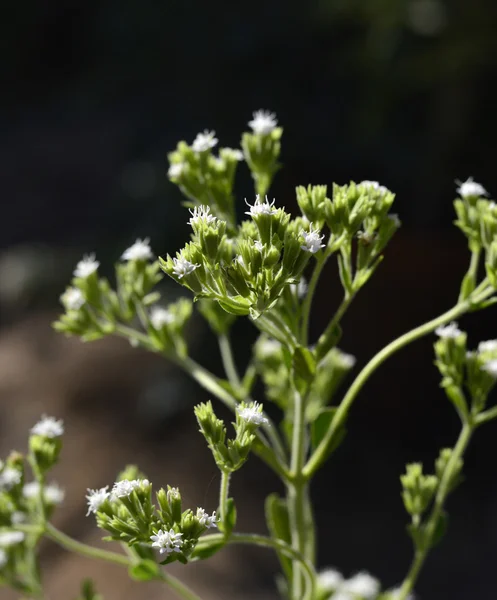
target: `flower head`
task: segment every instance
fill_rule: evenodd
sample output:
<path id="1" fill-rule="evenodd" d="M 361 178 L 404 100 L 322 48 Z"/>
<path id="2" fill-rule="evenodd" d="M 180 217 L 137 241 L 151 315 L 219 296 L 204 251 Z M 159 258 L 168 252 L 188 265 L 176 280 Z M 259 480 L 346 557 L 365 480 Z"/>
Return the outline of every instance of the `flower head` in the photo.
<path id="1" fill-rule="evenodd" d="M 339 588 L 344 580 L 342 574 L 337 570 L 333 568 L 329 568 L 324 570 L 318 574 L 318 581 L 320 586 L 326 591 L 332 592 Z"/>
<path id="2" fill-rule="evenodd" d="M 443 326 L 438 327 L 435 331 L 436 335 L 443 339 L 454 339 L 461 335 L 462 331 L 458 327 L 456 322 L 451 322 L 450 324 Z"/>
<path id="3" fill-rule="evenodd" d="M 48 416 L 44 415 L 39 422 L 34 425 L 31 429 L 32 434 L 41 436 L 49 438 L 53 438 L 60 437 L 64 433 L 63 420 L 58 420 L 53 417 Z"/>
<path id="4" fill-rule="evenodd" d="M 156 535 L 149 536 L 152 541 L 152 546 L 159 549 L 160 554 L 166 553 L 169 554 L 173 552 L 181 552 L 181 546 L 183 545 L 183 541 L 181 538 L 183 534 L 175 532 L 172 528 L 169 531 L 165 530 L 159 530 Z"/>
<path id="5" fill-rule="evenodd" d="M 300 234 L 304 239 L 304 243 L 300 248 L 313 254 L 317 252 L 326 245 L 321 243 L 325 235 L 319 236 L 320 230 L 313 230 L 311 223 L 310 225 L 309 232 L 302 230 Z"/>
<path id="6" fill-rule="evenodd" d="M 175 318 L 171 311 L 167 309 L 160 307 L 156 306 L 152 308 L 150 315 L 150 320 L 153 326 L 157 330 L 161 330 L 164 325 L 170 324 L 174 322 Z"/>
<path id="7" fill-rule="evenodd" d="M 149 242 L 149 238 L 142 239 L 137 239 L 133 245 L 126 249 L 122 255 L 122 259 L 127 261 L 134 260 L 139 260 L 144 261 L 153 258 L 153 256 Z"/>
<path id="8" fill-rule="evenodd" d="M 173 258 L 173 273 L 180 279 L 185 276 L 191 274 L 194 270 L 200 266 L 199 264 L 194 264 L 189 261 L 183 257 L 178 258 Z"/>
<path id="9" fill-rule="evenodd" d="M 262 414 L 262 406 L 256 402 L 253 402 L 251 406 L 245 407 L 238 406 L 237 411 L 239 415 L 245 422 L 257 425 L 261 425 L 269 423 L 268 419 Z"/>
<path id="10" fill-rule="evenodd" d="M 107 499 L 111 496 L 108 490 L 109 485 L 99 489 L 87 489 L 88 494 L 86 496 L 87 501 L 88 505 L 88 511 L 86 516 L 90 515 L 91 513 L 96 514 L 96 513 Z"/>
<path id="11" fill-rule="evenodd" d="M 270 338 L 262 338 L 257 344 L 258 354 L 263 358 L 268 357 L 280 351 L 282 346 L 280 342 L 274 339 Z"/>
<path id="12" fill-rule="evenodd" d="M 355 366 L 356 362 L 356 358 L 352 355 L 337 349 L 337 355 L 338 359 L 343 367 L 349 369 L 353 368 Z"/>
<path id="13" fill-rule="evenodd" d="M 216 515 L 216 510 L 210 515 L 202 508 L 197 508 L 196 516 L 200 524 L 208 528 L 213 528 L 217 527 L 217 522 L 219 522 L 219 518 Z"/>
<path id="14" fill-rule="evenodd" d="M 22 523 L 26 522 L 27 518 L 27 514 L 21 511 L 16 511 L 12 513 L 11 518 L 11 523 L 14 525 L 22 524 Z"/>
<path id="15" fill-rule="evenodd" d="M 24 497 L 28 499 L 35 498 L 39 496 L 40 485 L 37 481 L 33 481 L 24 485 L 23 488 L 22 492 Z"/>
<path id="16" fill-rule="evenodd" d="M 63 304 L 67 310 L 77 310 L 83 306 L 86 301 L 84 296 L 81 290 L 74 287 L 70 287 L 62 294 L 61 299 Z"/>
<path id="17" fill-rule="evenodd" d="M 482 369 L 495 379 L 497 379 L 497 359 L 492 359 L 494 360 L 487 361 L 482 367 Z"/>
<path id="18" fill-rule="evenodd" d="M 486 340 L 488 341 L 483 341 L 479 343 L 478 348 L 478 352 L 481 353 L 488 353 L 497 351 L 497 340 Z"/>
<path id="19" fill-rule="evenodd" d="M 169 166 L 168 172 L 168 176 L 172 179 L 176 179 L 180 177 L 183 173 L 185 171 L 186 165 L 185 163 L 181 162 L 179 163 L 174 163 Z"/>
<path id="20" fill-rule="evenodd" d="M 65 496 L 65 492 L 57 483 L 53 483 L 46 486 L 44 490 L 44 496 L 45 500 L 48 504 L 57 505 L 63 502 Z"/>
<path id="21" fill-rule="evenodd" d="M 20 471 L 16 469 L 10 467 L 6 467 L 0 474 L 0 490 L 10 490 L 16 485 L 20 483 L 22 475 Z"/>
<path id="22" fill-rule="evenodd" d="M 249 204 L 245 198 L 246 205 L 250 207 L 250 210 L 244 213 L 252 217 L 264 214 L 267 215 L 274 215 L 277 211 L 274 205 L 275 199 L 270 204 L 266 195 L 265 202 L 261 202 L 259 194 L 257 195 L 254 204 L 252 205 Z"/>
<path id="23" fill-rule="evenodd" d="M 223 148 L 223 152 L 227 157 L 237 161 L 242 161 L 244 160 L 244 156 L 242 151 L 238 149 L 227 148 Z"/>
<path id="24" fill-rule="evenodd" d="M 364 180 L 359 183 L 359 186 L 361 186 L 368 191 L 377 191 L 384 195 L 386 193 L 390 190 L 384 186 L 380 185 L 378 181 Z"/>
<path id="25" fill-rule="evenodd" d="M 254 242 L 254 246 L 255 248 L 258 252 L 262 252 L 264 248 L 264 244 L 259 240 L 255 240 Z"/>
<path id="26" fill-rule="evenodd" d="M 192 145 L 193 150 L 196 152 L 204 152 L 216 146 L 218 140 L 215 136 L 215 131 L 204 130 L 204 132 L 197 135 Z"/>
<path id="27" fill-rule="evenodd" d="M 484 196 L 488 194 L 484 187 L 480 184 L 474 181 L 472 177 L 470 177 L 464 182 L 455 181 L 459 186 L 456 190 L 462 198 Z"/>
<path id="28" fill-rule="evenodd" d="M 264 135 L 269 135 L 276 127 L 278 122 L 275 114 L 268 111 L 263 110 L 259 110 L 253 113 L 253 120 L 249 121 L 248 125 L 249 125 L 255 134 Z"/>
<path id="29" fill-rule="evenodd" d="M 112 496 L 119 498 L 127 497 L 131 495 L 132 492 L 140 486 L 141 480 L 129 480 L 125 479 L 114 483 L 112 490 Z"/>
<path id="30" fill-rule="evenodd" d="M 380 585 L 377 579 L 372 576 L 364 571 L 358 573 L 343 583 L 340 590 L 353 594 L 362 598 L 365 600 L 371 600 L 376 597 L 380 590 Z"/>
<path id="31" fill-rule="evenodd" d="M 75 277 L 85 279 L 95 272 L 98 268 L 100 264 L 95 258 L 95 254 L 94 253 L 86 255 L 77 263 L 76 268 L 73 273 Z"/>
<path id="32" fill-rule="evenodd" d="M 18 531 L 5 531 L 0 533 L 0 547 L 8 547 L 22 542 L 25 538 L 25 533 Z"/>
<path id="33" fill-rule="evenodd" d="M 189 210 L 191 217 L 187 223 L 191 226 L 197 226 L 203 223 L 208 225 L 217 221 L 216 217 L 210 213 L 210 207 L 202 205 L 197 207 L 196 206 L 193 210 Z"/>

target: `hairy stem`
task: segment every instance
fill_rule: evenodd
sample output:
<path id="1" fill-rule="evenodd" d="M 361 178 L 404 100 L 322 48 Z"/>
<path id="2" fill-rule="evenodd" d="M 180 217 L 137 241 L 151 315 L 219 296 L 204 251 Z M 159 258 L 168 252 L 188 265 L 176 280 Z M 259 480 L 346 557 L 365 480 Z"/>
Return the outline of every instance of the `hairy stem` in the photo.
<path id="1" fill-rule="evenodd" d="M 228 503 L 230 476 L 229 472 L 222 471 L 221 474 L 220 497 L 219 500 L 219 509 L 221 522 L 224 524 L 226 522 Z"/>
<path id="2" fill-rule="evenodd" d="M 241 382 L 235 363 L 232 348 L 228 334 L 225 334 L 218 336 L 218 340 L 223 366 L 229 382 L 235 390 L 239 390 L 242 387 Z"/>

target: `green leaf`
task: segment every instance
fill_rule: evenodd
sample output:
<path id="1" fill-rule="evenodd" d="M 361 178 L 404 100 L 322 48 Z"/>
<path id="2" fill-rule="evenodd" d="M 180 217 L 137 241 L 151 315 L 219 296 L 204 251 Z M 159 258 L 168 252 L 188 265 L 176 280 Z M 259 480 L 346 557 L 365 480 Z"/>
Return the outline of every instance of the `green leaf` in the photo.
<path id="1" fill-rule="evenodd" d="M 471 273 L 467 273 L 463 279 L 461 286 L 458 303 L 467 299 L 475 289 L 475 276 Z"/>
<path id="2" fill-rule="evenodd" d="M 292 363 L 294 376 L 296 379 L 300 379 L 307 383 L 309 383 L 313 381 L 316 371 L 316 363 L 312 352 L 307 348 L 299 346 L 294 349 Z"/>
<path id="3" fill-rule="evenodd" d="M 131 578 L 137 581 L 149 581 L 157 578 L 160 574 L 160 570 L 158 564 L 151 560 L 146 559 L 140 561 L 129 568 L 129 574 Z"/>
<path id="4" fill-rule="evenodd" d="M 233 498 L 228 498 L 227 504 L 227 508 L 225 517 L 224 521 L 220 521 L 218 524 L 218 529 L 228 538 L 236 524 L 237 514 L 235 503 Z"/>
<path id="5" fill-rule="evenodd" d="M 311 425 L 311 443 L 314 450 L 317 448 L 325 436 L 331 425 L 337 411 L 337 407 L 328 407 L 321 410 L 315 420 Z M 334 439 L 323 459 L 323 462 L 336 450 L 343 440 L 346 434 L 346 429 L 343 425 L 336 431 Z"/>
<path id="6" fill-rule="evenodd" d="M 217 541 L 211 542 L 204 544 L 202 539 L 202 545 L 194 549 L 191 555 L 190 560 L 203 560 L 208 558 L 212 556 L 224 547 L 226 542 L 225 540 L 221 541 Z"/>
<path id="7" fill-rule="evenodd" d="M 281 498 L 275 492 L 266 498 L 265 505 L 265 512 L 268 528 L 273 538 L 282 540 L 291 545 L 291 533 L 288 510 L 285 500 Z M 282 568 L 285 573 L 287 580 L 291 580 L 292 574 L 292 561 L 282 553 L 277 551 L 278 557 L 280 561 Z"/>
<path id="8" fill-rule="evenodd" d="M 444 536 L 447 530 L 448 526 L 448 516 L 446 512 L 442 512 L 437 522 L 432 538 L 431 543 L 431 547 L 435 547 L 441 540 Z"/>

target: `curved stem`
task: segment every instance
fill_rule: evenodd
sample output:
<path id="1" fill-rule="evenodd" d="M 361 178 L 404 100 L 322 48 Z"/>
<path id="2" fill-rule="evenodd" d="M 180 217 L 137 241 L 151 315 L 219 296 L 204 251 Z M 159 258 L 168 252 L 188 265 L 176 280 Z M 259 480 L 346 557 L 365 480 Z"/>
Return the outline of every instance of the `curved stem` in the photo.
<path id="1" fill-rule="evenodd" d="M 46 536 L 67 550 L 86 557 L 102 560 L 129 568 L 134 562 L 130 557 L 120 554 L 98 548 L 93 547 L 73 539 L 56 528 L 47 522 L 45 532 Z M 185 600 L 201 600 L 200 596 L 191 591 L 188 587 L 175 577 L 162 571 L 158 578 L 172 589 L 176 591 L 179 596 Z"/>
<path id="2" fill-rule="evenodd" d="M 302 318 L 300 336 L 301 344 L 306 347 L 308 343 L 309 325 L 310 315 L 313 298 L 323 268 L 328 258 L 328 254 L 326 253 L 319 257 L 318 257 L 309 283 L 307 293 L 302 304 Z"/>
<path id="3" fill-rule="evenodd" d="M 333 441 L 336 434 L 346 419 L 348 412 L 356 397 L 368 379 L 381 364 L 388 358 L 403 347 L 433 331 L 438 327 L 458 317 L 467 311 L 471 306 L 471 302 L 482 301 L 493 293 L 493 289 L 488 289 L 476 298 L 472 295 L 465 301 L 457 305 L 442 315 L 404 334 L 389 344 L 373 357 L 362 370 L 354 381 L 338 407 L 331 425 L 323 439 L 305 467 L 303 473 L 306 478 L 311 477 L 325 459 L 328 449 Z"/>
<path id="4" fill-rule="evenodd" d="M 416 581 L 423 566 L 429 551 L 431 549 L 433 538 L 443 511 L 444 505 L 450 489 L 450 484 L 453 480 L 454 470 L 462 457 L 468 445 L 475 427 L 471 422 L 466 422 L 461 431 L 460 435 L 443 474 L 433 506 L 431 513 L 425 526 L 425 534 L 422 547 L 417 549 L 412 564 L 397 596 L 397 600 L 406 600 L 407 596 L 413 589 Z"/>
<path id="5" fill-rule="evenodd" d="M 334 315 L 323 333 L 320 337 L 316 349 L 316 358 L 318 361 L 323 358 L 334 345 L 335 331 L 345 313 L 354 299 L 355 294 L 349 294 L 347 293 L 343 299 Z"/>
<path id="6" fill-rule="evenodd" d="M 289 545 L 281 540 L 255 534 L 250 534 L 232 533 L 227 543 L 230 544 L 250 544 L 277 550 L 285 554 L 290 558 L 299 562 L 306 576 L 307 583 L 305 596 L 302 596 L 303 600 L 314 600 L 316 593 L 315 586 L 316 574 L 311 563 L 307 560 L 297 551 Z M 209 543 L 222 542 L 224 538 L 223 534 L 213 534 L 202 537 L 196 547 L 202 546 L 203 541 Z"/>
<path id="7" fill-rule="evenodd" d="M 218 335 L 218 340 L 223 366 L 227 376 L 228 380 L 234 389 L 241 389 L 241 382 L 234 360 L 232 348 L 228 334 Z"/>

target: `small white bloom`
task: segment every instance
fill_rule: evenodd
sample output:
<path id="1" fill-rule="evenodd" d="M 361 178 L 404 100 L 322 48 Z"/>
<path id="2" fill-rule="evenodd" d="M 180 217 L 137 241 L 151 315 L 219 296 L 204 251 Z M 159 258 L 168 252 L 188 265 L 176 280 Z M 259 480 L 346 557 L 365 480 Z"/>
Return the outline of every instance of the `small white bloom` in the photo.
<path id="1" fill-rule="evenodd" d="M 62 294 L 61 299 L 63 304 L 67 310 L 77 310 L 83 306 L 85 302 L 85 298 L 83 294 L 79 288 L 70 287 Z"/>
<path id="2" fill-rule="evenodd" d="M 260 405 L 255 401 L 251 407 L 237 407 L 237 412 L 241 418 L 249 423 L 252 423 L 256 425 L 261 425 L 269 423 L 268 419 L 260 412 L 259 407 Z"/>
<path id="3" fill-rule="evenodd" d="M 223 170 L 225 167 L 225 162 L 223 158 L 214 156 L 212 157 L 213 163 L 218 169 Z"/>
<path id="4" fill-rule="evenodd" d="M 376 597 L 380 590 L 380 586 L 379 581 L 368 573 L 363 571 L 358 573 L 343 583 L 340 589 L 346 592 L 351 593 L 367 600 L 371 600 Z"/>
<path id="5" fill-rule="evenodd" d="M 18 531 L 6 531 L 4 532 L 0 532 L 0 547 L 9 547 L 16 544 L 21 543 L 25 538 L 25 533 Z"/>
<path id="6" fill-rule="evenodd" d="M 324 570 L 318 574 L 318 582 L 320 587 L 327 591 L 331 592 L 337 590 L 343 582 L 343 576 L 337 569 L 329 568 Z"/>
<path id="7" fill-rule="evenodd" d="M 166 553 L 181 552 L 181 547 L 183 544 L 182 533 L 176 533 L 172 527 L 169 531 L 165 530 L 159 530 L 156 535 L 152 535 L 150 538 L 153 542 L 152 547 L 158 548 L 161 554 Z"/>
<path id="8" fill-rule="evenodd" d="M 150 315 L 150 320 L 153 326 L 157 330 L 161 330 L 164 325 L 170 324 L 174 322 L 175 318 L 171 311 L 167 309 L 160 307 L 156 306 L 152 308 Z"/>
<path id="9" fill-rule="evenodd" d="M 112 490 L 112 496 L 119 498 L 128 497 L 133 491 L 139 487 L 141 482 L 138 480 L 129 480 L 125 479 L 114 483 Z"/>
<path id="10" fill-rule="evenodd" d="M 167 490 L 166 495 L 168 502 L 174 501 L 175 500 L 179 500 L 181 497 L 179 489 L 175 487 L 171 487 L 171 488 Z"/>
<path id="11" fill-rule="evenodd" d="M 254 204 L 252 205 L 249 204 L 245 198 L 245 203 L 249 206 L 250 210 L 244 213 L 245 214 L 253 217 L 264 214 L 265 215 L 272 215 L 276 214 L 277 210 L 274 206 L 275 199 L 270 204 L 266 195 L 265 202 L 261 202 L 259 194 L 257 195 Z"/>
<path id="12" fill-rule="evenodd" d="M 478 348 L 478 352 L 481 353 L 493 352 L 497 351 L 497 340 L 489 340 L 487 341 L 483 341 L 479 343 Z"/>
<path id="13" fill-rule="evenodd" d="M 153 256 L 149 242 L 150 242 L 149 238 L 142 239 L 137 239 L 133 245 L 126 249 L 122 255 L 122 259 L 127 261 L 134 260 L 139 260 L 144 261 L 153 258 Z"/>
<path id="14" fill-rule="evenodd" d="M 196 152 L 204 152 L 216 146 L 218 140 L 215 136 L 215 131 L 204 130 L 204 132 L 197 135 L 192 145 L 193 150 Z"/>
<path id="15" fill-rule="evenodd" d="M 303 230 L 299 233 L 304 239 L 304 244 L 300 248 L 313 254 L 317 252 L 326 245 L 321 243 L 325 235 L 319 236 L 320 230 L 313 230 L 311 222 L 309 232 Z"/>
<path id="16" fill-rule="evenodd" d="M 99 489 L 87 489 L 88 494 L 86 496 L 87 501 L 88 505 L 88 511 L 86 515 L 88 517 L 91 513 L 95 514 L 100 508 L 105 501 L 110 498 L 110 494 L 108 490 L 109 485 Z"/>
<path id="17" fill-rule="evenodd" d="M 450 324 L 443 326 L 438 327 L 435 331 L 436 335 L 443 339 L 454 339 L 461 335 L 462 331 L 458 327 L 456 322 L 451 322 Z"/>
<path id="18" fill-rule="evenodd" d="M 388 592 L 389 596 L 388 597 L 389 600 L 397 600 L 400 596 L 400 594 L 401 588 L 399 587 L 393 589 Z M 405 600 L 415 600 L 415 597 L 413 593 L 409 593 Z"/>
<path id="19" fill-rule="evenodd" d="M 217 522 L 219 522 L 219 518 L 216 515 L 216 510 L 210 515 L 202 508 L 197 508 L 196 516 L 200 524 L 208 528 L 213 528 L 217 527 Z"/>
<path id="20" fill-rule="evenodd" d="M 337 592 L 333 594 L 332 599 L 333 600 L 357 600 L 357 596 L 350 593 L 346 591 L 340 590 L 337 591 Z"/>
<path id="21" fill-rule="evenodd" d="M 459 186 L 456 191 L 458 192 L 460 196 L 464 198 L 471 197 L 475 197 L 484 196 L 488 194 L 484 187 L 480 184 L 474 181 L 472 177 L 470 177 L 464 182 L 455 181 L 459 184 Z"/>
<path id="22" fill-rule="evenodd" d="M 173 258 L 173 273 L 180 279 L 185 276 L 191 274 L 194 270 L 200 266 L 199 264 L 194 264 L 189 261 L 183 257 L 178 258 Z"/>
<path id="23" fill-rule="evenodd" d="M 197 207 L 196 206 L 193 210 L 189 210 L 191 217 L 187 223 L 191 226 L 197 226 L 203 224 L 209 225 L 217 221 L 216 217 L 210 213 L 210 207 L 202 205 Z"/>
<path id="24" fill-rule="evenodd" d="M 264 248 L 264 246 L 260 240 L 255 240 L 254 242 L 254 246 L 258 252 L 262 252 Z"/>
<path id="25" fill-rule="evenodd" d="M 257 343 L 257 347 L 258 351 L 262 358 L 269 356 L 278 352 L 281 350 L 281 343 L 275 339 L 269 338 L 264 338 Z"/>
<path id="26" fill-rule="evenodd" d="M 224 154 L 228 157 L 234 159 L 232 160 L 242 161 L 244 160 L 244 156 L 242 151 L 238 149 L 226 148 L 224 148 Z"/>
<path id="27" fill-rule="evenodd" d="M 11 518 L 11 523 L 14 525 L 21 524 L 25 522 L 26 522 L 27 517 L 26 513 L 20 511 L 16 511 L 12 513 Z"/>
<path id="28" fill-rule="evenodd" d="M 75 277 L 80 278 L 87 278 L 97 270 L 100 264 L 99 262 L 95 260 L 95 253 L 84 256 L 82 260 L 77 263 L 76 268 L 73 273 Z"/>
<path id="29" fill-rule="evenodd" d="M 172 179 L 176 179 L 180 177 L 183 173 L 185 171 L 186 165 L 185 163 L 181 162 L 179 163 L 174 163 L 169 166 L 168 172 L 168 176 Z"/>
<path id="30" fill-rule="evenodd" d="M 7 564 L 8 560 L 8 556 L 6 552 L 2 549 L 0 549 L 0 569 L 1 569 Z"/>
<path id="31" fill-rule="evenodd" d="M 40 421 L 34 425 L 31 429 L 32 434 L 41 436 L 49 438 L 53 438 L 60 437 L 64 433 L 63 420 L 58 420 L 53 417 L 43 415 Z"/>
<path id="32" fill-rule="evenodd" d="M 45 500 L 48 504 L 57 505 L 63 502 L 65 495 L 65 491 L 56 483 L 51 483 L 46 486 L 44 490 L 44 496 Z"/>
<path id="33" fill-rule="evenodd" d="M 25 498 L 30 499 L 35 498 L 39 496 L 40 485 L 37 481 L 33 481 L 24 485 L 22 493 Z"/>
<path id="34" fill-rule="evenodd" d="M 360 186 L 364 187 L 367 191 L 371 191 L 372 190 L 380 192 L 381 194 L 385 194 L 390 191 L 384 186 L 380 185 L 378 181 L 364 180 L 359 183 L 359 187 Z"/>
<path id="35" fill-rule="evenodd" d="M 21 479 L 21 472 L 18 470 L 10 467 L 6 467 L 0 475 L 0 490 L 9 490 L 16 485 L 20 483 Z"/>
<path id="36" fill-rule="evenodd" d="M 249 121 L 248 125 L 249 125 L 255 134 L 264 135 L 269 135 L 276 127 L 278 122 L 275 114 L 268 111 L 263 110 L 259 110 L 253 113 L 253 120 Z"/>
<path id="37" fill-rule="evenodd" d="M 493 359 L 485 363 L 482 367 L 482 369 L 494 378 L 497 378 L 497 359 Z"/>
<path id="38" fill-rule="evenodd" d="M 356 363 L 356 359 L 353 355 L 343 352 L 338 349 L 337 350 L 337 356 L 342 365 L 346 368 L 350 369 L 354 367 Z"/>

